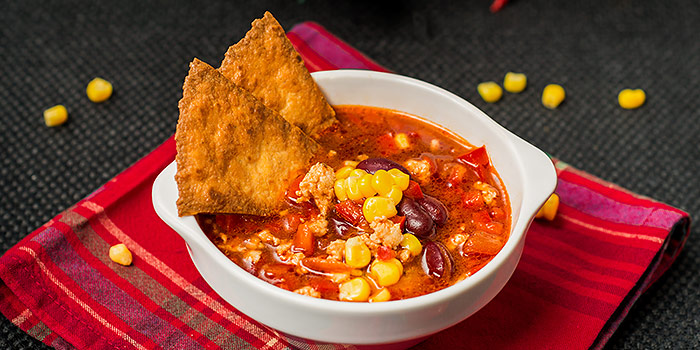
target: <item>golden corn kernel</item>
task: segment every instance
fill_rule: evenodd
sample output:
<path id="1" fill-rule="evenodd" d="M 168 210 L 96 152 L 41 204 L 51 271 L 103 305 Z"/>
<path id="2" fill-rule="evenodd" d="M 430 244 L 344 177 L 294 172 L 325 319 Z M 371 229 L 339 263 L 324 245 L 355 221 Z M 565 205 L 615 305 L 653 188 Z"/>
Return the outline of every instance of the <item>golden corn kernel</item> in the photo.
<path id="1" fill-rule="evenodd" d="M 378 219 L 382 217 L 389 218 L 395 216 L 397 212 L 395 205 L 392 199 L 376 196 L 374 197 L 367 198 L 363 204 L 363 212 L 364 216 L 369 223 L 373 222 Z"/>
<path id="2" fill-rule="evenodd" d="M 518 93 L 522 91 L 526 88 L 527 83 L 527 79 L 525 74 L 520 73 L 508 72 L 505 76 L 503 85 L 505 90 L 512 93 Z"/>
<path id="3" fill-rule="evenodd" d="M 113 88 L 111 83 L 101 78 L 96 78 L 88 83 L 86 90 L 87 95 L 89 99 L 93 102 L 97 103 L 102 102 L 110 98 L 113 92 Z"/>
<path id="4" fill-rule="evenodd" d="M 44 118 L 45 124 L 50 127 L 61 125 L 67 121 L 68 114 L 65 106 L 61 105 L 57 105 L 45 110 L 43 114 Z"/>
<path id="5" fill-rule="evenodd" d="M 373 176 L 372 183 L 373 188 L 378 193 L 383 196 L 387 194 L 391 190 L 391 186 L 394 185 L 394 181 L 391 175 L 385 170 L 377 170 Z"/>
<path id="6" fill-rule="evenodd" d="M 349 177 L 356 177 L 360 178 L 365 175 L 367 174 L 364 170 L 360 169 L 353 169 L 350 173 Z"/>
<path id="7" fill-rule="evenodd" d="M 357 235 L 347 240 L 345 244 L 345 260 L 346 264 L 354 268 L 362 268 L 368 265 L 371 260 L 372 255 L 371 252 L 364 242 Z"/>
<path id="8" fill-rule="evenodd" d="M 349 281 L 340 284 L 339 289 L 339 299 L 342 301 L 354 301 L 358 302 L 367 301 L 369 297 L 371 291 L 369 283 L 365 279 L 361 277 L 357 277 Z"/>
<path id="9" fill-rule="evenodd" d="M 372 181 L 373 175 L 369 174 L 366 174 L 360 178 L 359 187 L 360 187 L 360 191 L 364 197 L 368 198 L 376 194 L 376 192 L 372 186 Z"/>
<path id="10" fill-rule="evenodd" d="M 391 295 L 390 291 L 386 288 L 382 288 L 381 290 L 374 295 L 369 298 L 369 302 L 383 302 L 388 301 L 391 299 Z"/>
<path id="11" fill-rule="evenodd" d="M 336 179 L 343 179 L 347 178 L 354 169 L 354 167 L 348 166 L 344 166 L 337 170 L 335 174 L 336 175 Z"/>
<path id="12" fill-rule="evenodd" d="M 343 163 L 344 166 L 348 166 L 353 168 L 354 169 L 359 163 L 358 161 L 346 160 Z"/>
<path id="13" fill-rule="evenodd" d="M 498 101 L 502 96 L 503 92 L 501 87 L 496 83 L 492 81 L 484 82 L 478 84 L 477 88 L 478 92 L 484 101 L 490 103 L 494 103 Z"/>
<path id="14" fill-rule="evenodd" d="M 644 104 L 646 97 L 645 92 L 641 89 L 625 89 L 619 92 L 618 101 L 620 106 L 625 109 L 635 109 L 639 107 Z"/>
<path id="15" fill-rule="evenodd" d="M 363 271 L 359 269 L 354 269 L 350 271 L 350 275 L 355 276 L 361 276 L 363 275 Z"/>
<path id="16" fill-rule="evenodd" d="M 558 107 L 562 103 L 565 98 L 565 91 L 562 86 L 555 84 L 548 84 L 544 89 L 542 95 L 542 102 L 545 107 L 550 109 L 554 109 Z"/>
<path id="17" fill-rule="evenodd" d="M 351 176 L 346 179 L 345 188 L 347 196 L 350 200 L 357 200 L 363 198 L 359 185 L 360 181 L 358 177 Z"/>
<path id="18" fill-rule="evenodd" d="M 336 179 L 334 186 L 334 190 L 336 197 L 339 201 L 343 201 L 347 199 L 348 198 L 345 187 L 346 179 L 338 179 L 337 181 Z"/>
<path id="19" fill-rule="evenodd" d="M 547 200 L 543 206 L 539 210 L 535 217 L 538 218 L 544 218 L 547 220 L 551 221 L 555 218 L 558 211 L 559 202 L 559 198 L 557 194 L 553 193 Z"/>
<path id="20" fill-rule="evenodd" d="M 377 283 L 382 286 L 389 286 L 394 284 L 398 282 L 402 275 L 403 271 L 403 266 L 396 258 L 384 261 L 375 260 L 370 267 L 370 274 Z"/>
<path id="21" fill-rule="evenodd" d="M 422 250 L 422 245 L 418 239 L 412 234 L 408 233 L 403 234 L 403 238 L 400 244 L 401 247 L 408 250 L 412 256 L 417 256 L 421 254 Z"/>
<path id="22" fill-rule="evenodd" d="M 394 183 L 398 186 L 401 191 L 403 191 L 407 189 L 409 184 L 410 176 L 399 169 L 393 168 L 389 170 L 388 169 L 388 173 L 393 179 Z"/>
<path id="23" fill-rule="evenodd" d="M 397 133 L 394 138 L 397 145 L 399 149 L 405 149 L 410 147 L 410 141 L 408 137 L 405 133 Z"/>
<path id="24" fill-rule="evenodd" d="M 109 256 L 111 260 L 119 264 L 126 266 L 130 265 L 132 262 L 132 254 L 124 244 L 116 244 L 118 245 L 111 246 L 109 250 Z"/>
<path id="25" fill-rule="evenodd" d="M 384 197 L 392 199 L 395 205 L 398 205 L 402 198 L 403 193 L 400 188 L 396 185 L 392 185 L 390 190 Z"/>

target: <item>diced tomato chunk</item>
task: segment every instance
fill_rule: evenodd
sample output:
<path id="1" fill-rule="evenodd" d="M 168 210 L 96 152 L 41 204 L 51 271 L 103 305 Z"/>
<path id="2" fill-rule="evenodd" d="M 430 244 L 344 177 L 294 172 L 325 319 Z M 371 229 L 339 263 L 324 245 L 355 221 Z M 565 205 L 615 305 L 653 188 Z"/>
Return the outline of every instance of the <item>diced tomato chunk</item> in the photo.
<path id="1" fill-rule="evenodd" d="M 330 280 L 324 277 L 320 277 L 318 278 L 314 278 L 309 281 L 309 285 L 322 294 L 327 293 L 338 292 L 338 285 Z"/>
<path id="2" fill-rule="evenodd" d="M 505 211 L 499 207 L 493 207 L 490 212 L 490 214 L 493 219 L 497 221 L 503 222 L 507 217 Z"/>
<path id="3" fill-rule="evenodd" d="M 449 186 L 454 188 L 459 186 L 462 182 L 464 178 L 467 171 L 466 167 L 460 164 L 456 164 L 451 167 L 448 177 L 447 181 Z"/>
<path id="4" fill-rule="evenodd" d="M 462 252 L 465 254 L 476 253 L 488 255 L 494 255 L 498 253 L 503 246 L 504 243 L 501 237 L 497 235 L 480 231 L 476 231 L 462 246 Z"/>
<path id="5" fill-rule="evenodd" d="M 398 150 L 395 139 L 392 135 L 387 133 L 382 135 L 377 138 L 377 142 L 379 146 L 379 150 L 382 154 L 387 155 L 395 154 Z"/>
<path id="6" fill-rule="evenodd" d="M 497 235 L 502 234 L 504 226 L 501 222 L 494 222 L 489 214 L 486 210 L 482 210 L 472 214 L 472 220 L 477 229 L 483 231 Z"/>
<path id="7" fill-rule="evenodd" d="M 346 200 L 339 203 L 334 207 L 339 216 L 351 224 L 357 226 L 364 218 L 361 205 L 351 200 Z"/>
<path id="8" fill-rule="evenodd" d="M 378 248 L 377 253 L 377 258 L 380 260 L 384 261 L 389 260 L 395 257 L 396 255 L 395 251 L 392 249 L 383 245 Z"/>
<path id="9" fill-rule="evenodd" d="M 405 191 L 403 191 L 404 195 L 414 199 L 420 199 L 424 198 L 424 196 L 421 189 L 420 190 L 420 185 L 416 182 L 410 179 L 408 187 Z"/>
<path id="10" fill-rule="evenodd" d="M 480 191 L 476 190 L 475 188 L 464 193 L 463 198 L 463 203 L 467 208 L 477 210 L 483 208 L 484 204 L 484 201 Z"/>
<path id="11" fill-rule="evenodd" d="M 302 215 L 298 213 L 292 213 L 287 215 L 280 219 L 280 225 L 283 232 L 288 233 L 292 233 L 297 231 L 297 229 L 301 222 Z"/>
<path id="12" fill-rule="evenodd" d="M 303 223 L 298 226 L 293 242 L 292 251 L 297 252 L 303 253 L 308 256 L 313 254 L 315 242 L 315 238 L 313 233 L 305 223 Z"/>

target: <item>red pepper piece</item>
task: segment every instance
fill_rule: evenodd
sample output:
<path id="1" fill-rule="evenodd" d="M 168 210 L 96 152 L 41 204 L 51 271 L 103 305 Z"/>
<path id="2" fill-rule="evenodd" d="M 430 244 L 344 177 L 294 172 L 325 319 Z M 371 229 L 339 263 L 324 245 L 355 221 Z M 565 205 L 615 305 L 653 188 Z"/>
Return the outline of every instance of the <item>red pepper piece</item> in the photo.
<path id="1" fill-rule="evenodd" d="M 503 222 L 507 218 L 504 210 L 498 207 L 494 207 L 493 209 L 492 207 L 490 214 L 493 219 L 497 221 Z"/>
<path id="2" fill-rule="evenodd" d="M 421 189 L 420 190 L 420 185 L 416 182 L 412 180 L 410 180 L 407 189 L 403 192 L 405 196 L 407 196 L 414 199 L 420 199 L 424 198 L 424 196 Z"/>
<path id="3" fill-rule="evenodd" d="M 468 166 L 474 170 L 477 174 L 482 182 L 487 182 L 488 176 L 489 158 L 484 145 L 478 148 L 457 158 L 458 162 Z"/>
<path id="4" fill-rule="evenodd" d="M 452 166 L 450 170 L 450 174 L 448 176 L 447 182 L 450 187 L 455 188 L 459 186 L 463 181 L 465 174 L 466 176 L 467 168 L 461 164 L 457 164 Z"/>
<path id="5" fill-rule="evenodd" d="M 357 226 L 364 218 L 361 205 L 351 200 L 346 200 L 339 203 L 334 207 L 339 216 L 351 224 Z"/>
<path id="6" fill-rule="evenodd" d="M 393 222 L 395 224 L 399 224 L 400 228 L 401 231 L 403 232 L 405 225 L 406 217 L 404 216 L 397 216 L 399 215 L 395 216 L 388 219 Z"/>
<path id="7" fill-rule="evenodd" d="M 482 210 L 472 214 L 472 221 L 477 229 L 486 232 L 497 235 L 499 235 L 503 232 L 504 226 L 502 223 L 496 222 L 493 221 L 488 211 L 486 210 Z"/>
<path id="8" fill-rule="evenodd" d="M 298 226 L 296 233 L 294 237 L 292 251 L 297 252 L 301 252 L 308 256 L 313 254 L 315 242 L 315 238 L 311 230 L 309 229 L 307 224 L 303 223 Z"/>
<path id="9" fill-rule="evenodd" d="M 304 176 L 305 175 L 300 175 L 291 182 L 289 187 L 285 195 L 288 199 L 295 203 L 296 203 L 299 197 L 300 196 L 296 193 L 300 189 L 299 185 L 302 180 L 303 180 Z"/>
<path id="10" fill-rule="evenodd" d="M 378 248 L 377 253 L 377 258 L 382 261 L 390 260 L 396 256 L 396 254 L 394 250 L 388 247 L 382 245 Z"/>

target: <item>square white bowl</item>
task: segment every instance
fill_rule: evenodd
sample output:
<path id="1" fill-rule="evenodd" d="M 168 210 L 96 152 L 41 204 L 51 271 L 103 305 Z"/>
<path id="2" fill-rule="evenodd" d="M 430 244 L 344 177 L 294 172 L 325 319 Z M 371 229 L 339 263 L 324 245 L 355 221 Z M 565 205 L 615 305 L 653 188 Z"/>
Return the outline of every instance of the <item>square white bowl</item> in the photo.
<path id="1" fill-rule="evenodd" d="M 194 264 L 207 282 L 219 295 L 237 309 L 254 319 L 270 327 L 294 336 L 318 341 L 361 345 L 405 342 L 425 337 L 458 323 L 477 311 L 492 299 L 504 286 L 514 271 L 521 256 L 527 230 L 536 212 L 554 190 L 556 185 L 556 175 L 552 162 L 544 153 L 507 130 L 465 100 L 445 90 L 422 81 L 394 74 L 360 70 L 338 70 L 312 73 L 312 75 L 331 105 L 361 105 L 388 108 L 418 116 L 460 135 L 475 146 L 485 145 L 493 164 L 503 181 L 510 200 L 512 219 L 510 236 L 503 248 L 487 265 L 473 275 L 454 285 L 436 292 L 409 299 L 379 303 L 351 303 L 311 298 L 293 293 L 271 285 L 250 274 L 228 259 L 202 232 L 193 216 L 178 217 L 176 205 L 178 190 L 174 178 L 177 166 L 174 162 L 164 169 L 153 184 L 152 199 L 156 213 L 186 241 Z"/>

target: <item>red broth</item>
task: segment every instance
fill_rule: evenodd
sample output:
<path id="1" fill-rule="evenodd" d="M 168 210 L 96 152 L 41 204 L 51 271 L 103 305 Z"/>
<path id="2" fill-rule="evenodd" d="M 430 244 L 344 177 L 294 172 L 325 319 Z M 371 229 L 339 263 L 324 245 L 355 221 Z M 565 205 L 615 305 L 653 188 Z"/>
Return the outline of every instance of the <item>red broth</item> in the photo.
<path id="1" fill-rule="evenodd" d="M 227 257 L 253 275 L 276 286 L 305 295 L 334 300 L 359 301 L 376 301 L 397 300 L 419 296 L 445 288 L 475 273 L 491 260 L 502 248 L 509 236 L 511 219 L 508 197 L 484 147 L 474 147 L 458 136 L 412 115 L 386 109 L 360 106 L 335 106 L 339 123 L 320 134 L 319 142 L 329 151 L 315 157 L 314 161 L 326 164 L 335 171 L 367 158 L 383 158 L 396 162 L 410 172 L 410 183 L 401 193 L 401 201 L 396 206 L 398 213 L 383 221 L 388 228 L 385 241 L 375 239 L 385 232 L 378 228 L 375 233 L 363 210 L 366 198 L 340 200 L 335 196 L 326 216 L 319 220 L 319 209 L 313 201 L 296 202 L 296 191 L 300 178 L 293 182 L 288 194 L 286 208 L 276 217 L 262 217 L 239 215 L 198 215 L 197 220 L 208 237 Z M 349 180 L 340 180 L 346 187 Z"/>

